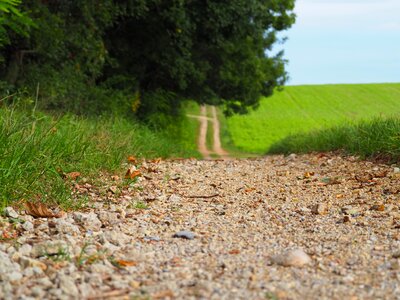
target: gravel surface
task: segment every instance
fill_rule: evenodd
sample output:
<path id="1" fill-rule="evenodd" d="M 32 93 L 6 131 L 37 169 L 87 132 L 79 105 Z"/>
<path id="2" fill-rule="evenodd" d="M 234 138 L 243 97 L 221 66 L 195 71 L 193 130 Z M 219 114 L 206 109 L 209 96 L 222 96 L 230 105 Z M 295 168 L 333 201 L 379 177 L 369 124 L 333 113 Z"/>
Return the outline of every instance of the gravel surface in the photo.
<path id="1" fill-rule="evenodd" d="M 76 212 L 68 212 L 60 218 L 36 218 L 8 207 L 0 221 L 0 299 L 400 299 L 400 214 L 399 210 L 400 190 L 400 170 L 396 167 L 360 161 L 354 157 L 342 157 L 331 154 L 276 156 L 250 160 L 203 161 L 191 160 L 144 162 L 141 167 L 142 176 L 134 183 L 129 184 L 116 176 L 100 176 L 94 184 L 79 178 L 75 184 L 75 195 L 89 197 L 89 208 Z"/>

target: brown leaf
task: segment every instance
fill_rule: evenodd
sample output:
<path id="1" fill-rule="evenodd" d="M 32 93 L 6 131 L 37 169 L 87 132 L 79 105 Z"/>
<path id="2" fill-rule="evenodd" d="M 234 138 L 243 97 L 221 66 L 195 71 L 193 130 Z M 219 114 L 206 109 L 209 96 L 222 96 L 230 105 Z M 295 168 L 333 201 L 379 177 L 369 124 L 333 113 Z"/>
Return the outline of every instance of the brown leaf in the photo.
<path id="1" fill-rule="evenodd" d="M 135 164 L 137 161 L 136 157 L 132 156 L 130 156 L 127 158 L 128 162 Z"/>
<path id="2" fill-rule="evenodd" d="M 115 260 L 116 264 L 119 264 L 117 265 L 121 267 L 125 267 L 136 266 L 137 264 L 137 262 L 133 261 L 124 260 L 120 259 L 121 260 Z"/>
<path id="3" fill-rule="evenodd" d="M 153 295 L 152 299 L 173 299 L 174 297 L 174 295 L 172 291 L 170 290 L 163 290 L 165 291 L 161 291 Z"/>
<path id="4" fill-rule="evenodd" d="M 149 161 L 152 163 L 160 163 L 162 160 L 162 158 L 157 158 Z"/>
<path id="5" fill-rule="evenodd" d="M 310 177 L 314 176 L 315 173 L 313 172 L 305 172 L 304 174 L 304 178 L 310 178 Z"/>
<path id="6" fill-rule="evenodd" d="M 370 209 L 370 210 L 381 211 L 385 211 L 385 205 L 383 204 L 377 204 L 373 205 Z"/>
<path id="7" fill-rule="evenodd" d="M 113 181 L 118 181 L 119 180 L 119 176 L 117 175 L 112 175 L 111 178 Z"/>
<path id="8" fill-rule="evenodd" d="M 236 249 L 232 249 L 234 250 L 231 250 L 227 253 L 234 255 L 240 254 L 240 250 Z"/>
<path id="9" fill-rule="evenodd" d="M 56 217 L 54 218 L 59 218 L 64 214 L 63 212 L 57 213 L 58 214 L 52 212 L 47 206 L 42 203 L 38 202 L 38 203 L 27 202 L 26 201 L 25 206 L 26 213 L 34 217 L 39 218 L 51 218 Z"/>
<path id="10" fill-rule="evenodd" d="M 65 176 L 67 178 L 74 180 L 78 177 L 82 175 L 81 174 L 80 172 L 69 172 L 71 173 L 66 173 Z"/>
<path id="11" fill-rule="evenodd" d="M 137 167 L 133 166 L 132 167 L 128 169 L 125 175 L 125 178 L 128 179 L 133 179 L 139 176 L 141 176 L 141 174 L 140 170 L 136 170 L 136 168 Z"/>

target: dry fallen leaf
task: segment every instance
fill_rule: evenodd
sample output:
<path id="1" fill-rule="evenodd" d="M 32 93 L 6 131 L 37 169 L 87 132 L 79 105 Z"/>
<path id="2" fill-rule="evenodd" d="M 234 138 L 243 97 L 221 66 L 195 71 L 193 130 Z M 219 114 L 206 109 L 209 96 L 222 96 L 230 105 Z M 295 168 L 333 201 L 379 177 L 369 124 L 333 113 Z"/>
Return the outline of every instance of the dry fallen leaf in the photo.
<path id="1" fill-rule="evenodd" d="M 118 181 L 119 180 L 119 176 L 117 175 L 112 175 L 111 178 L 113 181 Z"/>
<path id="2" fill-rule="evenodd" d="M 82 175 L 81 174 L 80 172 L 69 172 L 71 173 L 66 173 L 65 176 L 67 178 L 74 180 L 78 177 Z"/>
<path id="3" fill-rule="evenodd" d="M 120 267 L 125 267 L 136 266 L 137 264 L 137 262 L 133 261 L 124 260 L 120 259 L 122 260 L 117 259 L 116 261 L 115 259 L 115 263 Z"/>
<path id="4" fill-rule="evenodd" d="M 370 209 L 372 210 L 379 211 L 385 211 L 385 205 L 383 204 L 377 204 L 373 205 Z"/>
<path id="5" fill-rule="evenodd" d="M 52 212 L 47 206 L 42 203 L 37 203 L 27 202 L 26 201 L 25 206 L 26 213 L 34 217 L 41 218 L 51 218 L 56 217 L 54 218 L 59 218 L 64 214 L 63 212 L 57 213 Z"/>
<path id="6" fill-rule="evenodd" d="M 310 178 L 310 177 L 314 176 L 315 173 L 313 172 L 305 172 L 304 174 L 304 178 Z"/>
<path id="7" fill-rule="evenodd" d="M 163 290 L 165 291 L 161 291 L 157 293 L 152 296 L 152 299 L 173 299 L 174 297 L 174 295 L 172 291 L 170 290 Z"/>
<path id="8" fill-rule="evenodd" d="M 127 158 L 128 162 L 135 164 L 137 161 L 136 157 L 132 156 L 130 156 Z"/>
<path id="9" fill-rule="evenodd" d="M 136 170 L 136 168 L 137 167 L 133 166 L 132 167 L 128 169 L 125 175 L 125 178 L 128 179 L 133 179 L 139 176 L 141 176 L 141 174 L 140 170 Z"/>
<path id="10" fill-rule="evenodd" d="M 233 255 L 240 254 L 240 250 L 236 249 L 234 249 L 228 252 L 228 253 Z"/>

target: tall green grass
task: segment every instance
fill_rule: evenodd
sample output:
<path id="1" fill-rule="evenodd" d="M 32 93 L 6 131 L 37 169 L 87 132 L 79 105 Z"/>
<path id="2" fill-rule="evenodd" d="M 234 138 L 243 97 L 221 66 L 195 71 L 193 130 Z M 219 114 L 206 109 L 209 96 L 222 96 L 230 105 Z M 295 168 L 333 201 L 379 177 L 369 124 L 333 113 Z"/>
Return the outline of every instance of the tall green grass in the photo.
<path id="1" fill-rule="evenodd" d="M 70 208 L 77 204 L 71 200 L 71 191 L 67 182 L 60 177 L 60 172 L 68 173 L 74 171 L 82 172 L 82 176 L 95 177 L 102 170 L 114 171 L 119 168 L 128 155 L 133 155 L 141 157 L 186 157 L 199 155 L 195 150 L 187 150 L 181 141 L 181 136 L 172 137 L 169 132 L 154 132 L 132 120 L 122 118 L 102 117 L 94 119 L 84 118 L 68 115 L 57 117 L 46 114 L 23 110 L 18 110 L 5 106 L 0 109 L 0 208 L 15 201 L 23 199 L 37 199 L 41 201 L 59 204 L 65 208 Z"/>
<path id="2" fill-rule="evenodd" d="M 316 151 L 324 151 L 343 150 L 351 154 L 359 155 L 365 158 L 373 157 L 386 159 L 390 161 L 395 161 L 400 162 L 400 117 L 393 117 L 385 118 L 379 117 L 371 120 L 345 124 L 311 132 L 292 135 L 287 137 L 271 146 L 268 152 L 269 154 L 278 153 L 306 153 Z"/>

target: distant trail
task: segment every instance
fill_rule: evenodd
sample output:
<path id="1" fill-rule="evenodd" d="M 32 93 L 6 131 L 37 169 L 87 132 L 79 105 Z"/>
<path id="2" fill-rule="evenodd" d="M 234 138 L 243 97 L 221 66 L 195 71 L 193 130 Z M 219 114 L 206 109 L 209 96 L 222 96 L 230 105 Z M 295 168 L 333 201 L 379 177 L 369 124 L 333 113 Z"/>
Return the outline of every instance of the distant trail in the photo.
<path id="1" fill-rule="evenodd" d="M 215 106 L 211 106 L 212 113 L 213 131 L 213 151 L 222 158 L 225 158 L 229 156 L 229 153 L 222 148 L 220 138 L 220 124 L 217 115 Z"/>
<path id="2" fill-rule="evenodd" d="M 217 115 L 215 106 L 211 106 L 212 118 L 207 117 L 207 109 L 205 105 L 202 105 L 200 111 L 201 115 L 197 116 L 198 115 L 191 115 L 189 114 L 186 116 L 198 119 L 200 122 L 200 129 L 198 139 L 198 150 L 204 159 L 211 159 L 211 154 L 215 154 L 223 158 L 229 158 L 229 153 L 222 148 L 220 138 L 220 124 Z M 212 151 L 208 150 L 206 139 L 207 141 L 208 121 L 211 121 L 213 125 L 213 147 Z"/>

